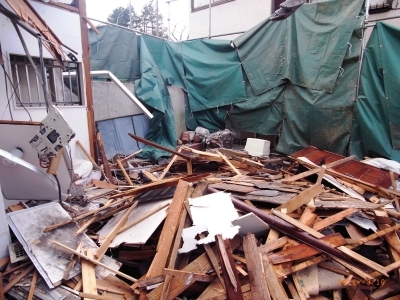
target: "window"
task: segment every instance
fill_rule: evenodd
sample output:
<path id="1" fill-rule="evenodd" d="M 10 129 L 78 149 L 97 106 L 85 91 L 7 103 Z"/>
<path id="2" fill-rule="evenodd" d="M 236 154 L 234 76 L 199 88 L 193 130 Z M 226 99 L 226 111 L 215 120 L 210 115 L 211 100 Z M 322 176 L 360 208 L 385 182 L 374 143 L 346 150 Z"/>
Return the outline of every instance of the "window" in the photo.
<path id="1" fill-rule="evenodd" d="M 192 12 L 199 10 L 205 9 L 209 7 L 209 0 L 191 0 L 191 6 Z M 233 1 L 235 0 L 211 0 L 211 5 L 214 6 L 222 4 Z"/>
<path id="2" fill-rule="evenodd" d="M 81 105 L 82 101 L 80 85 L 79 69 L 79 63 L 69 62 L 63 62 L 66 69 L 64 72 L 55 60 L 48 59 L 44 59 L 45 71 L 46 75 L 44 79 L 48 87 L 49 93 L 49 99 L 53 104 L 62 105 Z M 11 70 L 13 82 L 16 89 L 14 92 L 17 107 L 27 106 L 34 107 L 46 107 L 42 85 L 37 77 L 34 69 L 26 56 L 10 55 Z M 38 69 L 40 71 L 40 58 L 32 58 Z"/>

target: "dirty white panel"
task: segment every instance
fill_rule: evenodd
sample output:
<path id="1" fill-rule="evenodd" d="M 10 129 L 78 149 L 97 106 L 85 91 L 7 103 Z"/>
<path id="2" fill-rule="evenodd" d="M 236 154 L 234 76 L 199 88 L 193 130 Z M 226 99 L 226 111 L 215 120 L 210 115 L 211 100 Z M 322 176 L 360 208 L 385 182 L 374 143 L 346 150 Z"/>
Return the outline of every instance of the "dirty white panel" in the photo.
<path id="1" fill-rule="evenodd" d="M 232 221 L 232 224 L 235 225 L 240 226 L 239 233 L 240 235 L 245 236 L 246 236 L 248 232 L 253 233 L 256 237 L 263 235 L 265 236 L 267 232 L 270 228 L 268 224 L 263 221 L 253 213 L 249 213 L 241 217 L 236 220 Z"/>
<path id="2" fill-rule="evenodd" d="M 11 228 L 26 252 L 49 287 L 52 288 L 60 284 L 65 271 L 71 258 L 71 254 L 60 248 L 52 244 L 53 239 L 75 250 L 82 240 L 84 249 L 90 248 L 98 249 L 95 243 L 84 234 L 78 235 L 74 234 L 79 228 L 74 222 L 46 233 L 43 232 L 46 227 L 71 219 L 68 213 L 61 207 L 59 203 L 51 202 L 51 203 L 13 212 L 7 214 L 7 220 Z M 117 271 L 120 265 L 112 259 L 105 256 L 101 261 Z M 96 266 L 96 275 L 100 277 L 106 276 L 111 273 Z M 76 264 L 70 274 L 70 278 L 80 273 L 80 264 Z"/>
<path id="3" fill-rule="evenodd" d="M 233 226 L 231 222 L 238 218 L 238 214 L 232 203 L 229 193 L 219 192 L 195 198 L 189 198 L 190 208 L 194 225 L 205 225 L 209 233 L 207 237 L 198 241 L 199 244 L 209 243 L 215 241 L 215 235 L 222 234 L 223 239 L 232 238 L 239 232 L 239 226 Z"/>
<path id="4" fill-rule="evenodd" d="M 117 235 L 110 245 L 111 248 L 118 247 L 121 243 L 134 244 L 144 244 L 150 237 L 165 218 L 166 214 L 167 206 L 156 213 L 150 216 L 136 225 Z M 166 199 L 168 200 L 145 202 L 138 204 L 129 217 L 126 224 L 133 222 L 149 212 L 167 203 L 171 203 L 173 199 Z M 104 240 L 122 217 L 125 211 L 122 211 L 112 219 L 98 232 L 100 245 Z"/>
<path id="5" fill-rule="evenodd" d="M 55 180 L 47 174 L 33 165 L 15 156 L 4 150 L 0 149 L 0 184 L 2 185 L 4 194 L 7 199 L 22 200 L 51 200 L 58 199 L 58 188 Z M 11 161 L 15 163 L 15 166 L 10 166 L 5 161 Z"/>

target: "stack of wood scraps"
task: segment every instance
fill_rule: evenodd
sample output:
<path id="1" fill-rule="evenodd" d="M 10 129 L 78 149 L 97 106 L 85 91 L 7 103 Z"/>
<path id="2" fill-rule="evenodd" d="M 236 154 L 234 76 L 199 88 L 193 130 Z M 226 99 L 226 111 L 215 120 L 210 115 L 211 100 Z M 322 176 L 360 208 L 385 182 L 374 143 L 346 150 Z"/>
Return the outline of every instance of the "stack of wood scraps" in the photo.
<path id="1" fill-rule="evenodd" d="M 45 285 L 48 289 L 87 299 L 209 299 L 376 299 L 396 299 L 400 298 L 399 271 L 400 267 L 399 212 L 395 205 L 400 194 L 393 188 L 398 175 L 357 161 L 352 157 L 343 157 L 311 147 L 289 156 L 253 158 L 242 151 L 222 148 L 202 151 L 183 146 L 172 150 L 139 138 L 141 143 L 147 143 L 168 152 L 173 156 L 163 166 L 133 160 L 135 155 L 117 158 L 110 162 L 103 158 L 104 180 L 91 182 L 93 189 L 87 189 L 89 201 L 85 208 L 74 208 L 75 214 L 69 215 L 57 202 L 29 208 L 23 206 L 7 215 L 10 227 L 28 255 L 28 261 L 12 264 L 7 260 L 0 260 L 4 293 L 30 294 L 30 289 L 16 284 L 23 278 L 29 282 Z M 35 299 L 47 299 L 32 287 Z M 27 218 L 39 219 L 28 226 L 22 221 Z M 117 167 L 121 172 L 111 173 Z"/>

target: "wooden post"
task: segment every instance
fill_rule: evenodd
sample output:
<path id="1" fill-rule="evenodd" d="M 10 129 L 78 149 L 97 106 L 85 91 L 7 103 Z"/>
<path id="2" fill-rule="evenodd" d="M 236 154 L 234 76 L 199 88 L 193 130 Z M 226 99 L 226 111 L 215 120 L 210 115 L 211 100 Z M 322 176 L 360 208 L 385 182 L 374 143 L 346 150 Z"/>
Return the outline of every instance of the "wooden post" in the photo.
<path id="1" fill-rule="evenodd" d="M 90 49 L 87 24 L 86 0 L 78 0 L 77 2 L 78 6 L 80 21 L 81 36 L 82 50 L 82 61 L 84 69 L 84 78 L 85 86 L 86 104 L 87 110 L 88 128 L 90 148 L 90 153 L 94 160 L 97 160 L 96 143 L 96 137 L 95 124 L 93 104 L 93 98 L 91 78 L 90 71 Z"/>

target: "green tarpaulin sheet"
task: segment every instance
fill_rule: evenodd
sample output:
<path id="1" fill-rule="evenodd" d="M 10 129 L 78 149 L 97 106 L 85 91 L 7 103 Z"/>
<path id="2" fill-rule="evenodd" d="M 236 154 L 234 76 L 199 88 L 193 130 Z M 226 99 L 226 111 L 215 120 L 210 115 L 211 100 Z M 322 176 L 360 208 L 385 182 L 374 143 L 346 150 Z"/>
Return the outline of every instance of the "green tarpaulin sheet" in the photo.
<path id="1" fill-rule="evenodd" d="M 350 152 L 361 158 L 364 156 L 375 157 L 381 157 L 393 160 L 400 161 L 400 50 L 400 29 L 387 24 L 378 22 L 375 27 L 371 35 L 366 48 L 362 65 L 359 94 L 356 104 L 355 117 L 354 125 L 352 131 L 352 138 L 350 146 Z"/>

